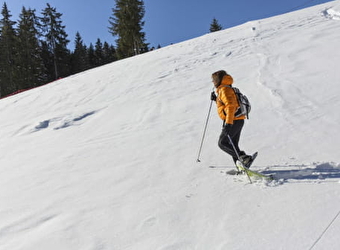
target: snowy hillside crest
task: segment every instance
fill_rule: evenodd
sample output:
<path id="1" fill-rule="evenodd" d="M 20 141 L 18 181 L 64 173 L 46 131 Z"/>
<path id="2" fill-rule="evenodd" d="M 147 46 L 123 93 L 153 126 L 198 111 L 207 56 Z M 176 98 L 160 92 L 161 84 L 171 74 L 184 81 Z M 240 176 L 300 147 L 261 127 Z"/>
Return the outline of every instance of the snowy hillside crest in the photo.
<path id="1" fill-rule="evenodd" d="M 90 70 L 23 93 L 0 100 L 0 172 L 0 220 L 0 249 L 19 250 L 47 249 L 52 250 L 97 250 L 102 249 L 167 250 L 292 249 L 339 249 L 340 217 L 340 176 L 339 131 L 340 117 L 339 108 L 340 50 L 340 1 L 333 1 L 325 4 L 275 17 L 254 21 Z M 252 104 L 251 117 L 245 123 L 240 145 L 247 153 L 260 152 L 252 168 L 257 171 L 275 176 L 275 181 L 260 181 L 250 184 L 245 176 L 226 175 L 227 171 L 234 168 L 232 160 L 218 148 L 217 143 L 222 124 L 214 107 L 210 118 L 200 163 L 195 162 L 197 152 L 210 102 L 211 73 L 221 69 L 225 70 L 234 77 L 234 85 L 246 93 Z"/>
<path id="2" fill-rule="evenodd" d="M 332 8 L 328 8 L 330 9 L 326 9 L 323 13 L 325 16 L 325 17 L 335 20 L 340 20 L 340 11 L 337 10 Z"/>

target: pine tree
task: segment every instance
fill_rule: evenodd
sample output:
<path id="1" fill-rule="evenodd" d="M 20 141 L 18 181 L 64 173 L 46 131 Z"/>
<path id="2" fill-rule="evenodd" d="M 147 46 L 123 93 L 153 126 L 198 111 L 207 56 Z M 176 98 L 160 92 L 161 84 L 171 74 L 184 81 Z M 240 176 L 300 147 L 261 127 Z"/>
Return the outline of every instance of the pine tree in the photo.
<path id="1" fill-rule="evenodd" d="M 116 61 L 116 51 L 113 45 L 110 45 L 106 42 L 104 42 L 103 49 L 103 60 L 104 64 L 110 63 L 114 61 Z"/>
<path id="2" fill-rule="evenodd" d="M 39 41 L 38 20 L 35 14 L 35 10 L 28 9 L 27 11 L 23 6 L 19 19 L 17 31 L 18 43 L 18 51 L 19 49 L 18 57 L 18 61 L 20 73 L 20 78 L 18 83 L 20 89 L 26 89 L 40 85 L 46 81 L 45 69 L 41 55 L 41 49 Z"/>
<path id="3" fill-rule="evenodd" d="M 43 10 L 42 14 L 41 23 L 42 31 L 45 39 L 42 43 L 44 50 L 44 54 L 45 64 L 48 65 L 48 73 L 52 81 L 60 77 L 64 77 L 70 74 L 70 53 L 67 47 L 69 40 L 67 40 L 67 34 L 65 31 L 65 26 L 63 26 L 61 18 L 62 14 L 57 12 L 56 9 L 47 4 L 47 7 Z"/>
<path id="4" fill-rule="evenodd" d="M 116 0 L 115 8 L 112 9 L 112 15 L 109 21 L 110 25 L 109 30 L 112 35 L 118 37 L 116 41 L 117 45 L 117 55 L 119 59 L 129 57 L 138 54 L 140 54 L 143 48 L 148 47 L 145 43 L 145 33 L 141 31 L 144 24 L 143 18 L 145 13 L 144 2 L 141 0 Z"/>
<path id="5" fill-rule="evenodd" d="M 96 66 L 95 63 L 96 59 L 95 58 L 95 52 L 94 47 L 92 43 L 91 42 L 87 51 L 88 57 L 90 68 L 92 68 Z"/>
<path id="6" fill-rule="evenodd" d="M 210 32 L 215 32 L 223 29 L 222 28 L 222 27 L 218 22 L 216 18 L 214 18 L 211 24 L 210 28 Z"/>
<path id="7" fill-rule="evenodd" d="M 84 45 L 83 41 L 79 32 L 76 33 L 75 44 L 75 49 L 72 55 L 71 61 L 72 67 L 72 73 L 77 73 L 81 72 L 90 68 L 88 55 L 86 45 Z"/>
<path id="8" fill-rule="evenodd" d="M 94 54 L 95 58 L 95 66 L 100 66 L 104 64 L 103 61 L 103 45 L 100 39 L 98 38 L 96 43 L 95 46 Z"/>
<path id="9" fill-rule="evenodd" d="M 17 22 L 11 21 L 10 11 L 8 10 L 6 2 L 5 2 L 2 9 L 2 19 L 0 19 L 0 96 L 5 96 L 11 93 L 16 91 L 18 89 L 17 82 L 18 73 L 17 64 L 17 35 L 15 31 L 14 26 Z"/>

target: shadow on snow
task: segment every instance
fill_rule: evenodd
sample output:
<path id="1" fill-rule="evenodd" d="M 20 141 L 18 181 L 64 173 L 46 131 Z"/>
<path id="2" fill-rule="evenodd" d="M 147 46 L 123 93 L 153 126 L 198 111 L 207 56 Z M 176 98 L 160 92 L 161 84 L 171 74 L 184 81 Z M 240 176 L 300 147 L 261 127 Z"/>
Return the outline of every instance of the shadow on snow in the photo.
<path id="1" fill-rule="evenodd" d="M 253 170 L 269 176 L 273 176 L 277 180 L 282 180 L 286 181 L 293 180 L 315 180 L 336 179 L 340 179 L 340 164 L 329 162 L 321 163 L 309 165 L 277 165 L 265 167 L 265 168 L 258 166 L 251 167 L 251 170 Z M 226 169 L 222 166 L 210 166 L 210 168 L 217 169 Z M 234 169 L 234 167 L 226 167 L 229 169 Z"/>
<path id="2" fill-rule="evenodd" d="M 321 164 L 317 164 L 310 166 L 301 165 L 301 166 L 297 165 L 279 166 L 274 166 L 266 168 L 266 170 L 260 172 L 264 174 L 273 175 L 276 179 L 293 180 L 312 180 L 335 179 L 340 179 L 340 165 L 333 163 L 323 163 Z"/>

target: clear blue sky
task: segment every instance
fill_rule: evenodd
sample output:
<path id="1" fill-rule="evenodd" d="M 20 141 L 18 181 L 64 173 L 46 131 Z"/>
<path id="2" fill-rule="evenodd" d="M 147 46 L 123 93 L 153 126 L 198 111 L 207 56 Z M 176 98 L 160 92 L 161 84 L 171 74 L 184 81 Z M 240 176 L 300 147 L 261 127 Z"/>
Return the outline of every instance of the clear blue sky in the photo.
<path id="1" fill-rule="evenodd" d="M 172 43 L 176 43 L 203 35 L 209 32 L 210 24 L 215 17 L 224 29 L 241 24 L 248 21 L 255 20 L 272 16 L 330 1 L 331 0 L 144 0 L 146 13 L 144 19 L 145 23 L 144 28 L 146 35 L 147 42 L 156 47 L 159 44 L 163 47 Z M 96 42 L 97 38 L 100 38 L 102 42 L 106 41 L 110 44 L 115 45 L 115 38 L 108 32 L 109 18 L 112 14 L 112 9 L 115 5 L 115 0 L 16 0 L 6 0 L 8 8 L 11 12 L 13 21 L 17 21 L 22 7 L 36 9 L 36 13 L 40 16 L 41 11 L 46 7 L 46 3 L 50 3 L 51 7 L 56 7 L 57 11 L 63 14 L 62 19 L 64 25 L 70 41 L 69 48 L 74 49 L 74 40 L 76 32 L 79 31 L 86 45 Z M 0 2 L 2 7 L 5 0 Z"/>

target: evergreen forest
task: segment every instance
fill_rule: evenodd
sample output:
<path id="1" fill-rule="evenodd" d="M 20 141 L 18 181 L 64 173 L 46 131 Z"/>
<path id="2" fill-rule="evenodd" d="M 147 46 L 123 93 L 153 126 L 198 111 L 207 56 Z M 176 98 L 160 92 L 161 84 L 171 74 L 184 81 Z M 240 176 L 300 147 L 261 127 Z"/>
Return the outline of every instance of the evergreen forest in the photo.
<path id="1" fill-rule="evenodd" d="M 17 21 L 13 21 L 11 13 L 7 6 L 6 2 L 3 4 L 0 15 L 0 96 L 1 98 L 18 92 L 40 86 L 58 79 L 134 55 L 148 51 L 148 44 L 145 43 L 144 34 L 141 30 L 144 23 L 142 19 L 144 15 L 144 5 L 143 1 L 137 0 L 116 0 L 116 4 L 112 11 L 112 15 L 109 22 L 111 26 L 108 32 L 111 32 L 113 36 L 117 37 L 117 48 L 107 42 L 101 41 L 99 37 L 95 44 L 85 45 L 79 32 L 75 33 L 74 49 L 70 51 L 69 46 L 70 41 L 62 20 L 62 14 L 57 11 L 57 9 L 49 4 L 37 15 L 37 10 L 23 7 Z M 126 6 L 129 6 L 135 15 L 126 16 L 121 13 L 126 11 Z M 126 27 L 122 24 L 131 20 L 132 24 Z M 128 41 L 132 41 L 130 45 Z M 132 37 L 136 39 L 129 39 Z"/>

